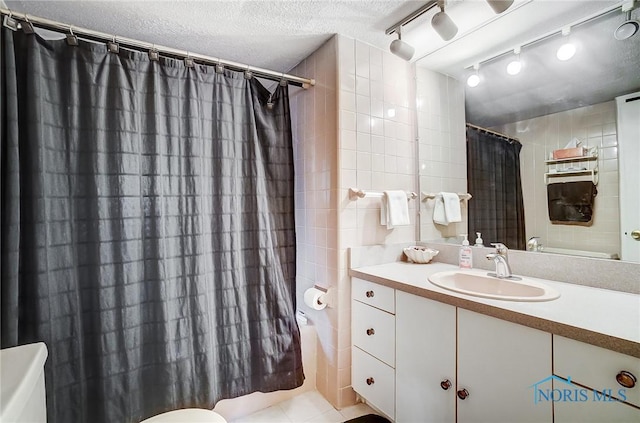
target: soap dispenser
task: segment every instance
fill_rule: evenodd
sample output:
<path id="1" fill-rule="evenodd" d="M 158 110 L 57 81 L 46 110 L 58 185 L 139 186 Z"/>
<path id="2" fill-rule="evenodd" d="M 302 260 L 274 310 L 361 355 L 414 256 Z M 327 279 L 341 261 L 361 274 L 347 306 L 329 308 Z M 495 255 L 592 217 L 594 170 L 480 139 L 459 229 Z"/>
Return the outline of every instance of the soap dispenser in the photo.
<path id="1" fill-rule="evenodd" d="M 462 269 L 472 269 L 472 262 L 473 258 L 472 254 L 472 250 L 469 244 L 468 237 L 467 233 L 459 235 L 465 238 L 462 242 L 462 245 L 460 249 L 459 256 L 459 267 Z"/>
<path id="2" fill-rule="evenodd" d="M 481 238 L 481 234 L 480 232 L 476 232 L 476 235 L 477 237 L 475 241 L 475 247 L 483 247 L 483 239 Z"/>

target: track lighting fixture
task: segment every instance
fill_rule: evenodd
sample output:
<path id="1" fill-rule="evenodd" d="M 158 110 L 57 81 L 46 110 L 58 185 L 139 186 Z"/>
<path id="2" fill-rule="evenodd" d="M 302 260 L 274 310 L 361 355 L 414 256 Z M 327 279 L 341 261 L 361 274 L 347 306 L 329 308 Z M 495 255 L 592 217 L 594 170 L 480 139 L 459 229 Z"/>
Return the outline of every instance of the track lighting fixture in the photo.
<path id="1" fill-rule="evenodd" d="M 441 10 L 432 17 L 431 23 L 433 28 L 444 41 L 448 41 L 452 39 L 457 34 L 458 30 L 457 26 L 445 12 L 445 1 L 438 1 L 438 6 Z"/>
<path id="2" fill-rule="evenodd" d="M 479 68 L 479 64 L 475 64 L 473 67 L 474 71 L 468 78 L 467 81 L 467 85 L 472 88 L 478 86 L 480 82 L 480 78 L 478 72 Z"/>
<path id="3" fill-rule="evenodd" d="M 499 14 L 505 11 L 513 4 L 514 0 L 487 0 L 487 2 L 494 12 L 494 13 Z"/>
<path id="4" fill-rule="evenodd" d="M 516 75 L 520 72 L 522 68 L 522 64 L 520 60 L 520 51 L 521 51 L 520 47 L 518 47 L 514 49 L 514 53 L 517 57 L 507 65 L 507 73 L 510 75 Z"/>
<path id="5" fill-rule="evenodd" d="M 398 35 L 398 38 L 392 41 L 390 45 L 390 51 L 395 55 L 401 58 L 406 61 L 410 61 L 414 54 L 415 48 L 401 39 L 401 26 L 395 31 Z"/>
<path id="6" fill-rule="evenodd" d="M 560 46 L 557 51 L 556 55 L 558 59 L 562 61 L 566 61 L 570 59 L 574 56 L 576 52 L 576 46 L 568 40 Z M 565 27 L 567 28 L 563 28 L 562 33 L 563 36 L 570 36 L 570 27 Z"/>
<path id="7" fill-rule="evenodd" d="M 626 13 L 626 20 L 622 24 L 618 26 L 614 32 L 615 39 L 620 41 L 625 40 L 631 37 L 637 33 L 640 28 L 640 23 L 636 20 L 632 20 L 632 10 L 628 10 Z"/>

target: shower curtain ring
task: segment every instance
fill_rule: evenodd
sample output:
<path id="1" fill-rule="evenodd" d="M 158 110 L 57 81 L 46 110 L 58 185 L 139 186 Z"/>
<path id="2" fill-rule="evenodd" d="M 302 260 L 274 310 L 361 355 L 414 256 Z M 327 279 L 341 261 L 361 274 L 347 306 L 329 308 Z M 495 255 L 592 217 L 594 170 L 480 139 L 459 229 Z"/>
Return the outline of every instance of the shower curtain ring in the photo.
<path id="1" fill-rule="evenodd" d="M 194 66 L 194 62 L 192 58 L 190 56 L 190 52 L 187 52 L 187 56 L 185 57 L 184 62 L 185 67 L 189 68 L 193 68 Z"/>
<path id="2" fill-rule="evenodd" d="M 115 54 L 119 53 L 119 46 L 116 41 L 116 36 L 114 35 L 111 42 L 108 42 L 107 45 L 108 51 Z"/>
<path id="3" fill-rule="evenodd" d="M 224 71 L 224 67 L 221 63 L 221 61 L 222 60 L 218 59 L 215 69 L 215 72 L 219 74 L 222 74 Z"/>
<path id="4" fill-rule="evenodd" d="M 245 80 L 246 79 L 251 79 L 253 76 L 253 72 L 252 74 L 250 66 L 247 66 L 247 70 L 244 73 Z"/>
<path id="5" fill-rule="evenodd" d="M 159 51 L 156 49 L 155 44 L 152 44 L 152 48 L 149 50 L 148 55 L 150 60 L 153 61 L 159 61 Z"/>
<path id="6" fill-rule="evenodd" d="M 281 79 L 279 83 L 279 85 L 284 87 L 288 85 L 288 83 L 286 79 L 285 80 L 285 75 L 283 71 Z"/>
<path id="7" fill-rule="evenodd" d="M 13 11 L 9 10 L 9 15 L 4 15 L 3 25 L 9 29 L 13 31 L 17 31 L 19 29 L 19 25 L 17 21 L 12 17 L 12 12 Z"/>
<path id="8" fill-rule="evenodd" d="M 33 25 L 29 19 L 27 14 L 25 14 L 24 18 L 25 20 L 21 24 L 22 29 L 25 34 L 31 34 L 35 33 L 35 29 L 34 29 Z"/>
<path id="9" fill-rule="evenodd" d="M 78 39 L 78 37 L 73 33 L 72 26 L 69 26 L 69 34 L 66 34 L 66 41 L 69 46 L 76 46 L 79 44 Z"/>

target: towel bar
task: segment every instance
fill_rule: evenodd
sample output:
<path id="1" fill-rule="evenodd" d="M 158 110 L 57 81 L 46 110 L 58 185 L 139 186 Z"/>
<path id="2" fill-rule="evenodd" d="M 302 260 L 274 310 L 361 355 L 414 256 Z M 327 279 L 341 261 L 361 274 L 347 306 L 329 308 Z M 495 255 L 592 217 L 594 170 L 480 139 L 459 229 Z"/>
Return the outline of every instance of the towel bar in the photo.
<path id="1" fill-rule="evenodd" d="M 439 194 L 431 193 L 426 193 L 422 192 L 422 199 L 423 201 L 429 199 L 434 199 Z M 467 201 L 471 199 L 472 195 L 468 193 L 458 193 L 458 197 L 459 196 L 461 201 Z"/>
<path id="2" fill-rule="evenodd" d="M 384 196 L 384 192 L 380 191 L 368 191 L 362 190 L 355 188 L 349 188 L 349 198 L 352 200 L 356 200 L 360 198 L 366 198 L 364 197 L 375 198 L 381 198 Z M 407 192 L 407 199 L 415 199 L 418 195 L 414 192 Z"/>

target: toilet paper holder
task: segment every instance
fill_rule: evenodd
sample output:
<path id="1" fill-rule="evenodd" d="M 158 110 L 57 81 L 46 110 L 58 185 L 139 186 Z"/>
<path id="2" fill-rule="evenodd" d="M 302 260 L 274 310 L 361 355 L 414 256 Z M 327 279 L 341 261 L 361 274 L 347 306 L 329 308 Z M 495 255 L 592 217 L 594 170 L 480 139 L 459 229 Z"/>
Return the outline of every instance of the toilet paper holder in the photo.
<path id="1" fill-rule="evenodd" d="M 330 289 L 315 284 L 312 288 L 307 289 L 304 293 L 304 303 L 309 307 L 315 310 L 321 310 L 330 305 Z"/>

